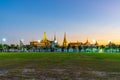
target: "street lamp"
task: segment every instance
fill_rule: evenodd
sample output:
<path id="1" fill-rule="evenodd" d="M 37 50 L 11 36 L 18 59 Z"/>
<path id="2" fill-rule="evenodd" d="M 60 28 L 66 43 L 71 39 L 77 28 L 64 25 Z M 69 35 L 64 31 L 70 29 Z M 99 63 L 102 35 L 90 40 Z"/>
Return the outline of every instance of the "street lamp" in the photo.
<path id="1" fill-rule="evenodd" d="M 6 38 L 2 38 L 1 43 L 2 45 L 4 41 L 5 42 L 6 42 Z"/>
<path id="2" fill-rule="evenodd" d="M 36 40 L 38 41 L 39 44 L 40 42 L 40 40 Z"/>
<path id="3" fill-rule="evenodd" d="M 4 38 L 3 37 L 2 42 L 6 42 L 6 38 Z"/>
<path id="4" fill-rule="evenodd" d="M 92 40 L 93 44 L 97 43 L 96 42 L 96 40 Z"/>
<path id="5" fill-rule="evenodd" d="M 3 38 L 1 41 L 3 51 L 4 49 L 3 42 L 6 42 L 6 38 Z"/>

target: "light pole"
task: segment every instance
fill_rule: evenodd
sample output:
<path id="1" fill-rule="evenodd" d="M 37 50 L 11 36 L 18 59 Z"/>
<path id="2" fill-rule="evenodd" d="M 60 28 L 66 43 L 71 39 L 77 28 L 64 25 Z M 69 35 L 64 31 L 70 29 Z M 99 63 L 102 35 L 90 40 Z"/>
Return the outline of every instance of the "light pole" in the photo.
<path id="1" fill-rule="evenodd" d="M 38 43 L 40 43 L 40 40 L 37 40 Z"/>
<path id="2" fill-rule="evenodd" d="M 1 43 L 3 51 L 4 51 L 4 47 L 3 43 L 6 42 L 6 38 L 3 38 L 1 41 Z"/>
<path id="3" fill-rule="evenodd" d="M 37 40 L 38 43 L 37 47 L 37 51 L 41 52 L 40 51 L 40 40 Z"/>
<path id="4" fill-rule="evenodd" d="M 2 41 L 5 42 L 6 42 L 6 38 L 3 38 Z"/>
<path id="5" fill-rule="evenodd" d="M 92 40 L 93 44 L 97 43 L 96 42 L 96 40 Z"/>

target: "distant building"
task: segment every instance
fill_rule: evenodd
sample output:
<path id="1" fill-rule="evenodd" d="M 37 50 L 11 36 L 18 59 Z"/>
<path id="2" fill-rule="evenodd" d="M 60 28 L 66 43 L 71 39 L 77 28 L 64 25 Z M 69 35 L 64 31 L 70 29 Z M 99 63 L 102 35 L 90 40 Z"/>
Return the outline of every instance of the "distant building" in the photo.
<path id="1" fill-rule="evenodd" d="M 80 47 L 82 43 L 80 42 L 70 42 L 68 45 L 68 51 L 71 52 L 79 52 L 79 47 Z"/>
<path id="2" fill-rule="evenodd" d="M 95 45 L 94 43 L 95 47 L 99 46 L 98 42 L 96 41 Z"/>
<path id="3" fill-rule="evenodd" d="M 46 32 L 44 32 L 43 38 L 40 42 L 40 40 L 36 41 L 32 41 L 30 42 L 30 46 L 33 46 L 33 49 L 43 52 L 49 51 L 50 52 L 98 52 L 99 51 L 98 47 L 99 45 L 97 41 L 92 44 L 88 41 L 88 38 L 85 43 L 79 42 L 71 42 L 69 43 L 67 42 L 66 33 L 64 33 L 63 43 L 62 46 L 59 45 L 56 39 L 56 35 L 54 35 L 54 39 L 52 40 L 48 40 L 47 37 Z M 111 46 L 109 43 L 109 48 Z M 21 44 L 22 46 L 22 43 Z"/>
<path id="4" fill-rule="evenodd" d="M 87 38 L 87 40 L 84 44 L 84 46 L 90 46 L 91 44 L 88 40 Z"/>
<path id="5" fill-rule="evenodd" d="M 89 46 L 90 48 L 91 44 L 88 40 L 87 38 L 86 42 L 81 45 L 82 49 L 81 52 L 85 52 L 88 51 L 86 52 L 90 51 L 88 49 Z"/>
<path id="6" fill-rule="evenodd" d="M 47 39 L 47 36 L 45 31 L 44 34 L 43 38 L 40 43 L 40 46 L 44 46 L 42 47 L 47 46 L 51 46 L 51 41 Z"/>
<path id="7" fill-rule="evenodd" d="M 78 47 L 82 44 L 79 42 L 71 42 L 67 45 L 69 45 L 69 47 Z"/>
<path id="8" fill-rule="evenodd" d="M 47 39 L 46 31 L 45 33 L 44 31 L 43 39 L 40 41 L 34 41 L 30 42 L 30 45 L 36 46 L 40 46 L 44 47 L 47 46 L 51 46 L 51 41 Z"/>
<path id="9" fill-rule="evenodd" d="M 58 46 L 58 41 L 56 39 L 56 35 L 54 35 L 54 39 L 55 40 L 51 41 L 51 44 L 52 48 L 56 48 L 54 47 Z"/>

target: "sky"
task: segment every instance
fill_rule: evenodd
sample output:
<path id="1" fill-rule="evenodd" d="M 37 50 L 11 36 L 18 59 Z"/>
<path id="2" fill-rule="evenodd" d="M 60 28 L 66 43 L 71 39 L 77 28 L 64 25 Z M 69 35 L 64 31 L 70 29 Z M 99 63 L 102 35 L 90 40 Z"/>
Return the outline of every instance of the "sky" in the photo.
<path id="1" fill-rule="evenodd" d="M 41 40 L 43 37 L 43 33 L 45 32 L 47 33 L 47 37 L 49 40 L 53 40 L 54 34 L 56 35 L 57 39 L 60 43 L 62 43 L 65 31 L 66 33 L 68 42 L 74 42 L 78 41 L 80 42 L 84 42 L 88 39 L 91 43 L 92 40 L 97 40 L 99 44 L 100 43 L 105 44 L 109 40 L 114 41 L 112 42 L 120 43 L 120 0 L 0 0 L 0 40 L 2 40 L 2 38 L 6 38 L 8 40 L 4 43 L 13 44 L 11 43 L 18 44 L 20 39 L 24 39 L 24 43 L 28 45 L 30 41 L 37 40 Z"/>

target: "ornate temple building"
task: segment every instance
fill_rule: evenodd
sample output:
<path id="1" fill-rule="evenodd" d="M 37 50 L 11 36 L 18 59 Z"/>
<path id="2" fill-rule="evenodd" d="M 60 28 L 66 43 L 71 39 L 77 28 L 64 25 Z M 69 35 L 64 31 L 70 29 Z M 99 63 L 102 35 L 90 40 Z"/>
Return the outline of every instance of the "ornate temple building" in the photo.
<path id="1" fill-rule="evenodd" d="M 72 42 L 68 43 L 66 37 L 66 32 L 64 35 L 63 43 L 63 47 L 69 47 L 67 46 L 72 47 L 77 47 L 81 45 L 81 42 Z"/>
<path id="2" fill-rule="evenodd" d="M 51 42 L 51 47 L 54 48 L 59 45 L 58 44 L 55 34 L 54 36 L 54 40 L 52 41 Z"/>
<path id="3" fill-rule="evenodd" d="M 95 46 L 99 46 L 98 42 L 96 40 Z"/>
<path id="4" fill-rule="evenodd" d="M 90 46 L 95 47 L 99 46 L 98 42 L 97 41 L 93 44 L 91 44 L 88 40 L 87 38 L 87 41 L 81 46 Z"/>
<path id="5" fill-rule="evenodd" d="M 54 39 L 52 40 L 48 40 L 47 37 L 46 32 L 44 32 L 43 38 L 40 42 L 40 40 L 36 41 L 32 41 L 31 40 L 30 45 L 34 46 L 43 47 L 50 47 L 55 48 L 55 46 L 58 46 L 58 43 L 56 39 L 56 35 L 54 35 Z M 64 37 L 62 47 L 66 47 L 64 48 L 71 47 L 76 47 L 76 48 L 80 46 L 84 47 L 87 46 L 93 46 L 94 47 L 99 46 L 97 42 L 97 40 L 95 44 L 91 44 L 88 40 L 88 38 L 85 43 L 79 42 L 71 42 L 69 43 L 67 42 L 66 33 L 64 33 Z"/>
<path id="6" fill-rule="evenodd" d="M 51 46 L 51 41 L 47 39 L 46 32 L 44 32 L 44 34 L 43 38 L 40 43 L 40 46 Z"/>
<path id="7" fill-rule="evenodd" d="M 44 31 L 43 39 L 40 41 L 34 41 L 30 42 L 30 45 L 37 46 L 43 46 L 43 47 L 47 46 L 51 46 L 51 41 L 47 39 L 46 31 L 45 33 Z"/>
<path id="8" fill-rule="evenodd" d="M 82 44 L 79 42 L 71 42 L 67 45 L 69 45 L 69 47 L 78 47 Z"/>
<path id="9" fill-rule="evenodd" d="M 86 46 L 90 46 L 91 44 L 88 40 L 87 38 L 87 41 L 83 44 Z"/>
<path id="10" fill-rule="evenodd" d="M 98 52 L 99 50 L 99 46 L 98 42 L 94 40 L 92 44 L 88 41 L 88 38 L 85 43 L 80 42 L 76 41 L 78 42 L 72 42 L 68 43 L 67 41 L 66 34 L 65 32 L 64 35 L 62 46 L 58 45 L 58 43 L 56 39 L 56 35 L 53 36 L 55 37 L 51 40 L 49 40 L 48 41 L 47 36 L 45 31 L 43 37 L 41 41 L 40 40 L 36 41 L 32 41 L 31 40 L 30 45 L 35 46 L 33 48 L 33 52 L 35 47 L 37 51 L 44 52 L 48 51 L 51 52 Z M 111 47 L 112 44 L 111 43 L 107 46 L 110 47 Z"/>

